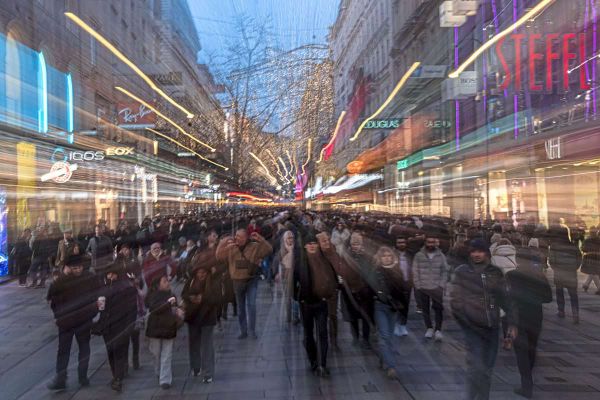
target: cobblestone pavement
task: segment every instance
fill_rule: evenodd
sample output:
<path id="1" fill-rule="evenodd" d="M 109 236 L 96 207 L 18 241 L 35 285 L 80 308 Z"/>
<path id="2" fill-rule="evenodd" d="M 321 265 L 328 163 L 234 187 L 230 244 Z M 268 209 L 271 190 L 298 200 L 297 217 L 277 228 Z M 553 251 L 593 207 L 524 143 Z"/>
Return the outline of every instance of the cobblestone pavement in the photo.
<path id="1" fill-rule="evenodd" d="M 125 380 L 123 394 L 116 394 L 109 388 L 110 376 L 104 345 L 101 338 L 93 337 L 90 370 L 91 387 L 78 389 L 74 361 L 77 357 L 72 355 L 68 390 L 57 395 L 44 388 L 53 375 L 57 343 L 57 333 L 43 290 L 21 289 L 14 282 L 0 286 L 0 398 L 5 400 L 20 399 L 65 399 L 80 400 L 120 398 L 127 399 L 246 399 L 354 399 L 358 400 L 403 399 L 459 399 L 464 397 L 464 351 L 461 332 L 452 320 L 445 322 L 445 340 L 441 343 L 433 343 L 422 338 L 424 331 L 420 316 L 413 311 L 409 323 L 410 337 L 396 338 L 399 363 L 399 380 L 393 381 L 386 378 L 373 351 L 353 347 L 348 325 L 341 321 L 340 351 L 330 353 L 329 361 L 332 377 L 328 379 L 315 378 L 309 373 L 302 344 L 302 328 L 280 322 L 280 303 L 267 284 L 261 283 L 258 302 L 258 340 L 237 341 L 237 322 L 231 318 L 223 323 L 223 331 L 216 331 L 217 369 L 214 383 L 206 385 L 190 375 L 187 356 L 187 332 L 183 327 L 176 340 L 173 387 L 169 390 L 160 390 L 152 372 L 150 355 L 144 342 L 142 352 L 142 370 L 130 372 L 130 376 Z M 555 317 L 555 304 L 547 305 L 536 373 L 536 399 L 600 399 L 600 296 L 581 293 L 581 324 L 575 327 L 569 319 L 561 320 Z M 512 390 L 519 382 L 514 352 L 500 350 L 494 374 L 492 392 L 492 399 L 515 399 Z"/>

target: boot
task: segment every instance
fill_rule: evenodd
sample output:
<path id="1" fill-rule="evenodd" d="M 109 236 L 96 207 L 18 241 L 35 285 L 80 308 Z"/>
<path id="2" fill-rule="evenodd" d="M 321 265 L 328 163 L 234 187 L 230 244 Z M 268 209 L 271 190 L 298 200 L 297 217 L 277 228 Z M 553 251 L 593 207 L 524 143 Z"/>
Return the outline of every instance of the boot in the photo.
<path id="1" fill-rule="evenodd" d="M 62 391 L 66 389 L 66 377 L 62 377 L 56 376 L 47 386 L 48 389 L 52 391 Z"/>
<path id="2" fill-rule="evenodd" d="M 337 324 L 337 320 L 330 319 L 328 322 L 329 322 L 329 336 L 331 348 L 335 350 L 339 350 L 339 348 L 337 340 L 338 333 Z"/>

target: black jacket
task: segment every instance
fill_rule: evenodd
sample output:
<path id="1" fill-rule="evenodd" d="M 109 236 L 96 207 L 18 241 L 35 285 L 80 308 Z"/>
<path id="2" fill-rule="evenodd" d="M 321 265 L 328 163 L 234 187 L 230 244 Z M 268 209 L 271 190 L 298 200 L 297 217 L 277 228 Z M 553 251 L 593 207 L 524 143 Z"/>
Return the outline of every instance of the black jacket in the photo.
<path id="1" fill-rule="evenodd" d="M 149 314 L 147 322 L 146 332 L 146 336 L 151 338 L 170 339 L 175 338 L 177 333 L 177 318 L 172 312 L 171 305 L 168 301 L 169 298 L 174 297 L 174 294 L 170 291 L 164 291 L 156 290 L 150 292 L 146 299 L 146 305 L 149 310 Z"/>
<path id="2" fill-rule="evenodd" d="M 62 275 L 50 286 L 47 297 L 51 305 L 57 325 L 61 328 L 67 329 L 81 326 L 90 323 L 98 312 L 96 302 L 99 295 L 99 287 L 97 278 L 89 272 L 84 271 L 81 276 L 77 277 L 72 275 Z"/>
<path id="3" fill-rule="evenodd" d="M 101 295 L 106 297 L 106 303 L 105 308 L 100 314 L 100 324 L 103 336 L 113 337 L 133 327 L 137 317 L 137 291 L 128 278 L 124 277 L 114 281 L 106 280 L 100 291 Z"/>
<path id="4" fill-rule="evenodd" d="M 454 316 L 461 325 L 476 330 L 490 328 L 496 328 L 500 326 L 500 307 L 506 312 L 510 325 L 517 325 L 517 310 L 509 296 L 506 282 L 501 269 L 488 263 L 479 273 L 472 264 L 464 264 L 456 268 L 453 283 L 453 289 L 451 293 L 451 307 Z"/>
<path id="5" fill-rule="evenodd" d="M 508 283 L 509 293 L 514 303 L 518 309 L 519 325 L 527 325 L 531 319 L 542 314 L 542 304 L 552 302 L 552 290 L 545 275 L 541 269 L 534 269 L 519 267 L 518 269 L 510 271 L 505 275 Z"/>

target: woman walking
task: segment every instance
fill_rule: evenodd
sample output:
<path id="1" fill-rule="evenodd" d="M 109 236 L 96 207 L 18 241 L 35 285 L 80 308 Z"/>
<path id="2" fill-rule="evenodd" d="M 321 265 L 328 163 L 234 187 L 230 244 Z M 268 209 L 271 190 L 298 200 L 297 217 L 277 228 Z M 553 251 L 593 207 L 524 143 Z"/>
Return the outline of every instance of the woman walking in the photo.
<path id="1" fill-rule="evenodd" d="M 173 345 L 177 333 L 179 321 L 174 309 L 177 305 L 177 298 L 171 291 L 169 280 L 166 274 L 154 279 L 151 284 L 150 290 L 146 299 L 146 305 L 149 310 L 149 314 L 146 331 L 146 335 L 149 339 L 149 344 L 150 350 L 154 357 L 154 369 L 160 385 L 162 389 L 170 389 L 172 382 L 172 367 Z"/>
<path id="2" fill-rule="evenodd" d="M 289 230 L 283 234 L 279 251 L 275 257 L 274 263 L 276 267 L 275 279 L 280 281 L 283 293 L 281 318 L 288 323 L 292 322 L 295 324 L 299 323 L 299 308 L 298 304 L 293 298 L 293 284 L 294 264 L 295 254 L 298 250 L 295 245 L 295 237 L 293 231 Z"/>
<path id="3" fill-rule="evenodd" d="M 597 228 L 592 228 L 590 231 L 590 236 L 583 242 L 583 260 L 581 270 L 582 272 L 588 275 L 583 285 L 584 292 L 587 292 L 592 282 L 594 282 L 596 289 L 596 295 L 600 295 L 600 240 L 599 233 Z"/>

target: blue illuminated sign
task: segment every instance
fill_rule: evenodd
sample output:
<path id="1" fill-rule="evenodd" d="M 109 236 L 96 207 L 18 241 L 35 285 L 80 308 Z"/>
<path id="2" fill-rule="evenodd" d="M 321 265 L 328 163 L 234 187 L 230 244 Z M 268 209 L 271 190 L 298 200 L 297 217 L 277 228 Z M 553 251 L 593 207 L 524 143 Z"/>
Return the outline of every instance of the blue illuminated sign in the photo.
<path id="1" fill-rule="evenodd" d="M 4 188 L 0 188 L 0 276 L 6 276 L 8 273 L 8 249 L 7 226 L 7 217 L 8 211 L 6 202 L 7 198 L 6 190 Z"/>

